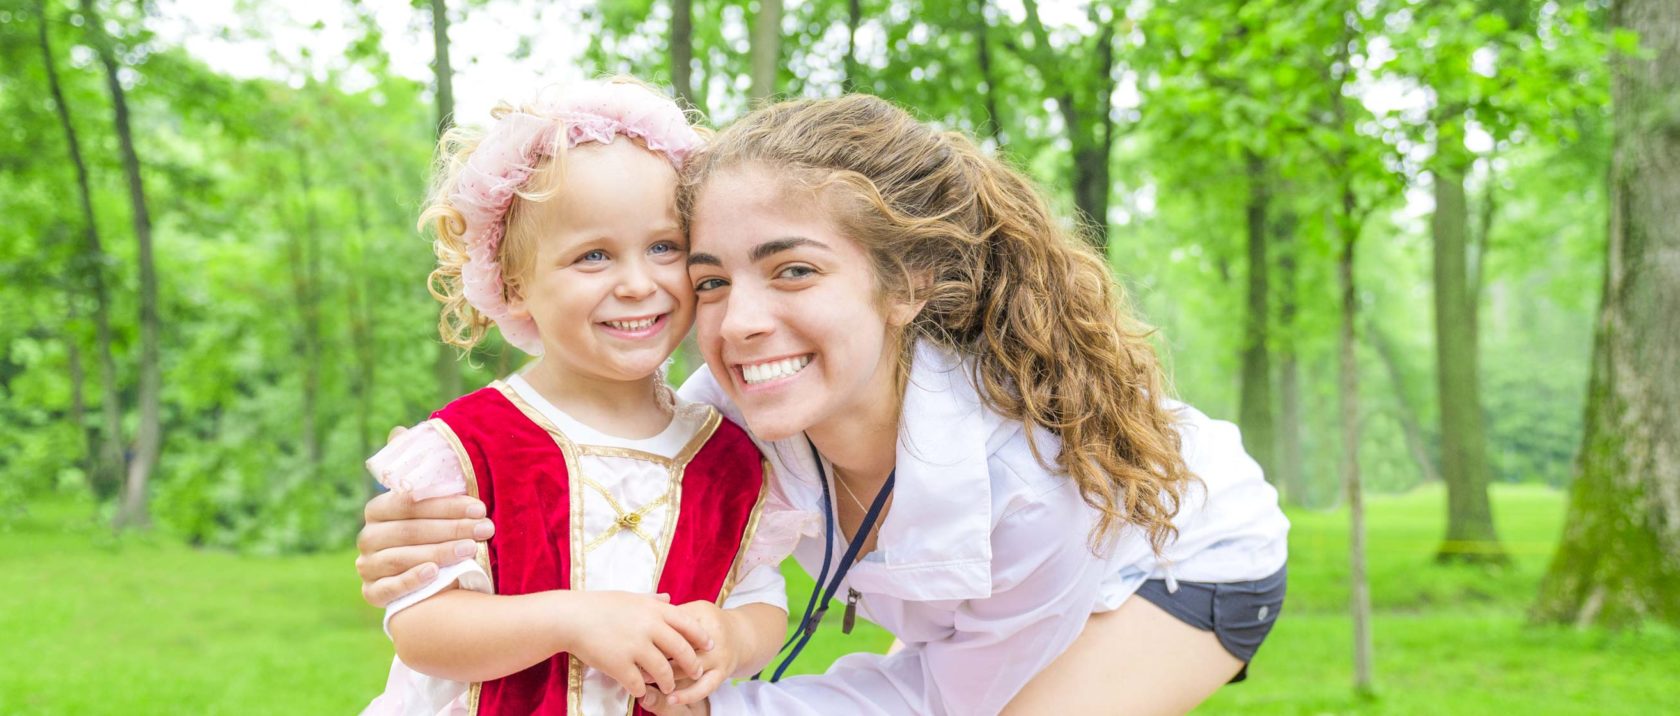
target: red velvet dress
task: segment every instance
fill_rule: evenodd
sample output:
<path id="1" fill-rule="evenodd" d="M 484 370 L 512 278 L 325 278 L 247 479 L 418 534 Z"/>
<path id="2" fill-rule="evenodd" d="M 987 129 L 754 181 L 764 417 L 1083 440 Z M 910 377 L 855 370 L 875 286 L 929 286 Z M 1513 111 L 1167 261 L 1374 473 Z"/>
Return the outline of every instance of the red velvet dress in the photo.
<path id="1" fill-rule="evenodd" d="M 700 599 L 721 604 L 738 577 L 737 563 L 756 526 L 767 480 L 761 456 L 744 431 L 708 407 L 704 425 L 673 460 L 635 451 L 576 444 L 507 385 L 498 383 L 454 401 L 433 416 L 468 471 L 468 486 L 486 505 L 497 532 L 478 555 L 498 594 L 520 594 L 571 588 L 584 582 L 590 547 L 620 531 L 642 535 L 657 555 L 657 592 L 668 593 L 675 605 Z M 583 714 L 597 709 L 582 707 L 586 667 L 562 652 L 517 674 L 471 686 L 468 704 L 477 714 Z M 626 509 L 607 496 L 614 514 L 582 514 L 603 504 L 598 496 L 585 499 L 585 490 L 602 489 L 576 466 L 598 464 L 601 458 L 632 458 L 670 471 L 669 491 L 660 497 L 666 507 Z M 585 540 L 584 523 L 601 524 L 604 516 L 610 528 Z M 656 513 L 663 517 L 664 529 L 642 524 L 642 516 Z M 612 713 L 645 713 L 624 695 L 623 709 L 611 708 Z M 598 685 L 594 702 L 601 704 Z"/>

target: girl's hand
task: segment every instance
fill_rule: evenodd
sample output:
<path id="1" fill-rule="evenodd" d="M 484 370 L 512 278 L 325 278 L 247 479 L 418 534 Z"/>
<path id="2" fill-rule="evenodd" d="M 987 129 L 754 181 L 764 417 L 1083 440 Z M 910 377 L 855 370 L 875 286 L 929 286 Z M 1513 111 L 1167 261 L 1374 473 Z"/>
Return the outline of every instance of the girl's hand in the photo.
<path id="1" fill-rule="evenodd" d="M 704 703 L 707 697 L 741 668 L 743 659 L 743 627 L 735 617 L 712 602 L 694 601 L 676 607 L 693 619 L 713 637 L 713 647 L 697 655 L 702 669 L 692 682 L 681 686 L 666 699 L 673 706 Z"/>
<path id="2" fill-rule="evenodd" d="M 678 676 L 691 679 L 701 675 L 702 665 L 697 653 L 714 647 L 709 633 L 691 614 L 670 604 L 668 594 L 650 596 L 625 592 L 590 592 L 566 591 L 557 593 L 566 600 L 558 609 L 563 650 L 616 681 L 636 698 L 652 693 L 646 688 L 650 679 L 664 695 L 675 691 Z"/>
<path id="3" fill-rule="evenodd" d="M 386 491 L 369 501 L 364 511 L 365 525 L 358 536 L 356 568 L 361 578 L 363 598 L 371 605 L 382 608 L 404 594 L 414 591 L 436 575 L 439 568 L 471 558 L 478 548 L 474 541 L 488 540 L 494 532 L 482 502 L 469 496 L 457 495 L 414 501 L 401 494 Z"/>
<path id="4" fill-rule="evenodd" d="M 650 692 L 638 701 L 642 707 L 657 716 L 710 716 L 709 700 L 703 699 L 691 704 L 675 704 L 672 697 L 664 696 L 656 692 Z M 683 684 L 679 687 L 686 689 L 689 685 Z"/>

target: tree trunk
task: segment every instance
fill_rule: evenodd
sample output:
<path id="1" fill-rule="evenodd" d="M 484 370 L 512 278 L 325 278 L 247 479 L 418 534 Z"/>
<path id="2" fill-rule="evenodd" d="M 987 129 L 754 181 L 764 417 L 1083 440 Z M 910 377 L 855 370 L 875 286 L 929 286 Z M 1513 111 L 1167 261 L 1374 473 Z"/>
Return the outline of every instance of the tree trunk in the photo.
<path id="1" fill-rule="evenodd" d="M 1368 341 L 1376 351 L 1394 390 L 1397 405 L 1396 412 L 1408 450 L 1419 470 L 1420 482 L 1431 483 L 1440 480 L 1438 460 L 1432 449 L 1418 416 L 1419 412 L 1413 404 L 1408 380 L 1401 360 L 1392 342 L 1376 321 L 1366 321 Z"/>
<path id="2" fill-rule="evenodd" d="M 670 66 L 672 87 L 681 105 L 685 108 L 697 108 L 692 82 L 693 43 L 692 38 L 692 0 L 672 0 L 672 14 L 670 34 Z"/>
<path id="3" fill-rule="evenodd" d="M 161 413 L 161 374 L 159 348 L 158 288 L 154 265 L 151 226 L 137 154 L 134 145 L 125 93 L 119 79 L 119 68 L 110 39 L 105 33 L 102 20 L 91 0 L 81 0 L 81 6 L 90 37 L 106 73 L 107 84 L 113 100 L 114 118 L 132 210 L 132 221 L 136 237 L 140 296 L 139 327 L 140 331 L 139 390 L 138 398 L 140 421 L 135 443 L 133 460 L 129 463 L 121 507 L 115 519 L 118 527 L 147 527 L 150 523 L 147 493 L 147 483 L 158 462 L 162 438 Z"/>
<path id="4" fill-rule="evenodd" d="M 777 94 L 777 79 L 780 67 L 782 0 L 759 0 L 760 9 L 753 22 L 751 34 L 751 99 L 765 103 Z"/>
<path id="5" fill-rule="evenodd" d="M 847 28 L 848 32 L 847 48 L 844 63 L 844 75 L 842 83 L 842 90 L 847 93 L 855 92 L 860 69 L 856 54 L 856 36 L 861 23 L 862 13 L 860 0 L 848 0 Z"/>
<path id="6" fill-rule="evenodd" d="M 977 0 L 973 11 L 975 20 L 975 40 L 977 51 L 976 61 L 984 85 L 983 89 L 984 105 L 988 116 L 981 126 L 985 127 L 989 137 L 1001 148 L 1007 143 L 1003 130 L 1004 119 L 996 99 L 998 89 L 990 49 L 990 33 L 989 22 L 985 13 L 985 0 Z"/>
<path id="7" fill-rule="evenodd" d="M 1350 593 L 1354 640 L 1355 689 L 1366 694 L 1373 692 L 1373 671 L 1370 592 L 1366 564 L 1366 537 L 1359 458 L 1359 385 L 1356 346 L 1357 296 L 1353 273 L 1357 230 L 1353 227 L 1354 197 L 1350 186 L 1344 185 L 1339 258 L 1337 269 L 1342 317 L 1339 335 L 1339 378 L 1341 437 L 1341 470 L 1350 514 Z"/>
<path id="8" fill-rule="evenodd" d="M 1056 57 L 1040 17 L 1037 0 L 1023 0 L 1027 26 L 1034 39 L 1034 52 L 1027 60 L 1036 66 L 1046 85 L 1046 95 L 1055 98 L 1069 139 L 1072 159 L 1073 192 L 1076 207 L 1088 225 L 1088 239 L 1102 255 L 1107 255 L 1107 228 L 1110 187 L 1109 156 L 1111 152 L 1113 126 L 1109 114 L 1114 88 L 1112 76 L 1114 25 L 1113 17 L 1098 22 L 1099 30 L 1095 43 L 1096 56 L 1085 69 L 1089 76 L 1069 75 Z M 1088 96 L 1078 90 L 1086 87 L 1096 87 Z M 1091 104 L 1087 109 L 1079 104 L 1082 97 Z"/>
<path id="9" fill-rule="evenodd" d="M 1275 481 L 1273 457 L 1275 447 L 1269 347 L 1269 271 L 1267 218 L 1269 197 L 1266 185 L 1268 178 L 1264 160 L 1250 151 L 1246 159 L 1249 196 L 1246 208 L 1247 248 L 1247 285 L 1244 339 L 1241 355 L 1239 425 L 1244 436 L 1244 446 L 1262 468 L 1267 478 Z"/>
<path id="10" fill-rule="evenodd" d="M 1283 339 L 1279 345 L 1279 412 L 1276 434 L 1277 453 L 1273 481 L 1278 487 L 1284 501 L 1289 504 L 1304 504 L 1307 496 L 1304 482 L 1301 437 L 1301 412 L 1296 332 L 1297 296 L 1297 263 L 1300 244 L 1296 239 L 1298 221 L 1292 209 L 1285 207 L 1276 225 L 1276 237 L 1280 250 L 1278 260 L 1281 299 L 1279 328 Z"/>
<path id="11" fill-rule="evenodd" d="M 322 436 L 319 413 L 321 374 L 321 308 L 318 237 L 321 231 L 313 202 L 312 180 L 307 151 L 299 146 L 295 148 L 301 187 L 301 209 L 306 222 L 304 231 L 294 233 L 287 244 L 293 277 L 294 296 L 299 314 L 299 329 L 295 338 L 303 365 L 300 424 L 300 433 L 307 465 L 307 478 L 318 478 L 323 461 Z"/>
<path id="12" fill-rule="evenodd" d="M 374 328 L 376 318 L 373 307 L 375 273 L 368 259 L 368 248 L 372 235 L 366 213 L 366 198 L 361 184 L 354 184 L 352 197 L 358 231 L 354 261 L 357 275 L 349 281 L 348 311 L 353 353 L 355 358 L 351 383 L 356 402 L 358 456 L 372 456 L 374 439 L 372 421 L 378 351 L 378 335 Z"/>
<path id="13" fill-rule="evenodd" d="M 434 43 L 434 71 L 436 83 L 436 134 L 439 139 L 451 124 L 454 109 L 452 82 L 453 73 L 450 61 L 448 32 L 449 24 L 446 0 L 431 0 L 431 6 Z M 462 380 L 457 361 L 457 353 L 454 347 L 440 342 L 434 355 L 434 372 L 439 386 L 440 400 L 446 402 L 459 396 L 462 391 Z"/>
<path id="14" fill-rule="evenodd" d="M 75 329 L 80 320 L 80 311 L 77 305 L 79 298 L 78 291 L 67 291 L 66 302 L 66 319 L 62 335 L 65 344 L 67 370 L 71 384 L 71 422 L 84 440 L 78 464 L 91 481 L 96 462 L 94 453 L 95 441 L 86 421 L 85 378 L 80 346 L 80 339 Z"/>
<path id="15" fill-rule="evenodd" d="M 89 445 L 89 452 L 97 456 L 89 471 L 90 484 L 97 498 L 108 499 L 117 494 L 124 478 L 121 417 L 122 395 L 118 386 L 112 347 L 113 340 L 109 317 L 110 301 L 104 275 L 107 258 L 103 250 L 93 206 L 88 174 L 68 105 L 59 83 L 47 28 L 48 19 L 44 0 L 37 0 L 37 9 L 40 16 L 39 39 L 50 90 L 76 175 L 79 203 L 83 224 L 83 248 L 76 260 L 79 270 L 72 270 L 74 282 L 85 281 L 92 294 L 97 358 L 101 385 L 101 418 L 97 441 Z"/>
<path id="16" fill-rule="evenodd" d="M 1440 162 L 1435 172 L 1433 191 L 1436 205 L 1431 224 L 1434 247 L 1433 269 L 1437 342 L 1437 381 L 1442 442 L 1442 469 L 1448 495 L 1447 534 L 1437 553 L 1437 560 L 1503 563 L 1508 560 L 1497 538 L 1488 493 L 1488 468 L 1477 371 L 1478 356 L 1474 304 L 1470 292 L 1467 259 L 1467 207 L 1462 174 L 1448 167 L 1449 161 Z"/>
<path id="17" fill-rule="evenodd" d="M 1366 561 L 1366 532 L 1359 459 L 1359 379 L 1356 349 L 1358 308 L 1355 280 L 1355 250 L 1363 219 L 1359 218 L 1350 149 L 1342 149 L 1332 162 L 1332 173 L 1340 179 L 1340 210 L 1335 222 L 1335 233 L 1341 244 L 1338 251 L 1337 274 L 1341 313 L 1338 378 L 1340 401 L 1341 473 L 1350 514 L 1349 565 L 1350 612 L 1353 630 L 1354 689 L 1363 696 L 1374 693 L 1372 622 L 1369 584 Z M 1343 137 L 1356 137 L 1356 131 L 1347 113 L 1345 88 L 1352 71 L 1347 51 L 1354 36 L 1360 31 L 1356 11 L 1344 10 L 1336 64 L 1340 69 L 1340 77 L 1332 70 L 1329 95 L 1336 131 Z"/>
<path id="18" fill-rule="evenodd" d="M 1647 56 L 1613 58 L 1613 92 L 1615 144 L 1609 178 L 1611 211 L 1601 308 L 1595 333 L 1593 365 L 1583 435 L 1564 535 L 1543 583 L 1534 613 L 1538 619 L 1584 625 L 1635 626 L 1647 618 L 1680 625 L 1680 370 L 1680 251 L 1680 108 L 1673 99 L 1680 96 L 1680 6 L 1669 0 L 1618 0 L 1612 7 L 1612 26 L 1637 32 Z"/>

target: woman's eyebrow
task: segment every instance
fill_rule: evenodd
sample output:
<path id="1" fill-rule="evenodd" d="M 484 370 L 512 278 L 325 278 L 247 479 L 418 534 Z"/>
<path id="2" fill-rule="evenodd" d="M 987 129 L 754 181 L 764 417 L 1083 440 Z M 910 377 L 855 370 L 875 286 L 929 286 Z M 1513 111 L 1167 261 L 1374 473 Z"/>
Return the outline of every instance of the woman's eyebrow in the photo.
<path id="1" fill-rule="evenodd" d="M 749 259 L 753 262 L 757 262 L 771 255 L 803 246 L 809 246 L 828 251 L 833 251 L 826 244 L 812 239 L 801 237 L 786 237 L 765 242 L 754 247 L 749 254 Z"/>
<path id="2" fill-rule="evenodd" d="M 720 259 L 712 254 L 704 253 L 690 253 L 687 259 L 687 266 L 706 265 L 713 266 L 721 268 L 722 264 Z"/>

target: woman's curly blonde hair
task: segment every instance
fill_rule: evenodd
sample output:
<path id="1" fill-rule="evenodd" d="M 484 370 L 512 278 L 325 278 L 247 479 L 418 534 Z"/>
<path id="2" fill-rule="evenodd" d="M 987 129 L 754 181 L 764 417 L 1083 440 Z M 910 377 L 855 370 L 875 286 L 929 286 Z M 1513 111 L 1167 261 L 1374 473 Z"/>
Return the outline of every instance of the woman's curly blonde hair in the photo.
<path id="1" fill-rule="evenodd" d="M 1061 440 L 1054 465 L 1075 480 L 1084 501 L 1102 514 L 1090 540 L 1096 550 L 1127 524 L 1142 528 L 1157 553 L 1177 534 L 1172 522 L 1192 476 L 1183 460 L 1173 416 L 1163 403 L 1168 391 L 1145 325 L 1134 317 L 1102 258 L 1054 217 L 1043 195 L 1021 173 L 984 154 L 961 133 L 936 131 L 885 100 L 866 94 L 832 99 L 790 101 L 759 109 L 723 130 L 688 164 L 679 187 L 678 208 L 686 223 L 709 176 L 729 167 L 761 167 L 780 173 L 798 186 L 817 188 L 841 232 L 866 247 L 884 298 L 926 303 L 900 343 L 900 376 L 906 375 L 915 339 L 930 340 L 973 360 L 973 381 L 988 405 L 1002 415 L 1049 430 Z M 1048 465 L 1035 442 L 1033 454 Z"/>

